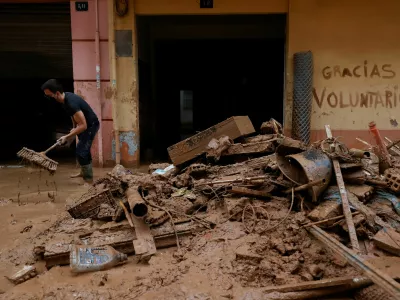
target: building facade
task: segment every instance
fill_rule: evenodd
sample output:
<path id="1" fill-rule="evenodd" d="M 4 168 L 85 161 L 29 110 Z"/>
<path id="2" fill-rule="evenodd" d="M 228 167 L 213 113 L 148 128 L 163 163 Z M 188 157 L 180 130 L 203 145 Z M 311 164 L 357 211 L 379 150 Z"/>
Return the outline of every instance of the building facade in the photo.
<path id="1" fill-rule="evenodd" d="M 273 100 L 256 96 L 258 102 L 269 101 L 279 103 L 286 133 L 290 135 L 292 122 L 293 53 L 312 50 L 314 58 L 314 80 L 311 129 L 312 141 L 325 138 L 324 124 L 329 124 L 335 136 L 340 136 L 343 142 L 353 147 L 361 147 L 357 137 L 373 144 L 373 140 L 368 131 L 368 122 L 375 121 L 385 137 L 397 138 L 397 122 L 400 106 L 400 94 L 397 77 L 400 72 L 400 62 L 397 62 L 400 45 L 395 35 L 400 27 L 400 21 L 397 17 L 400 2 L 396 0 L 367 1 L 357 0 L 250 0 L 246 1 L 230 0 L 198 1 L 156 0 L 90 0 L 86 1 L 70 1 L 74 91 L 91 104 L 102 120 L 100 136 L 93 147 L 93 156 L 97 164 L 112 165 L 120 154 L 120 161 L 127 166 L 136 166 L 140 160 L 140 150 L 149 135 L 161 140 L 165 134 L 158 135 L 159 129 L 174 121 L 165 117 L 159 101 L 151 106 L 142 103 L 154 97 L 146 94 L 147 86 L 157 81 L 153 62 L 157 60 L 156 41 L 184 39 L 245 39 L 250 36 L 257 39 L 267 36 L 273 41 L 282 39 L 282 72 L 274 74 L 267 78 L 282 77 L 282 97 L 276 97 L 280 90 L 275 90 Z M 284 16 L 284 25 L 279 32 L 274 29 L 280 21 L 275 19 L 255 21 L 259 15 L 272 16 Z M 248 17 L 239 21 L 217 20 L 211 24 L 201 16 L 212 18 L 216 16 Z M 147 76 L 139 67 L 140 63 L 147 65 L 151 76 Z M 243 56 L 230 61 L 231 66 L 243 61 Z M 275 116 L 266 109 L 265 120 Z M 160 111 L 156 113 L 150 112 L 158 106 Z M 190 16 L 199 20 L 194 23 L 190 20 Z M 173 17 L 180 22 L 169 21 Z M 88 6 L 82 9 L 78 5 Z M 212 9 L 206 6 L 212 4 Z"/>

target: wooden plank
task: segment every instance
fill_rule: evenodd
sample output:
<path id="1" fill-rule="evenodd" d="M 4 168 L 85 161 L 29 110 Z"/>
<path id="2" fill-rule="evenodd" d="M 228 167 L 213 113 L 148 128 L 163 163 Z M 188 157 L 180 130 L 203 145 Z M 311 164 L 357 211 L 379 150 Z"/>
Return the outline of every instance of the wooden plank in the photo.
<path id="1" fill-rule="evenodd" d="M 273 141 L 262 141 L 264 142 L 260 142 L 244 144 L 239 143 L 231 145 L 228 149 L 221 153 L 221 156 L 244 155 L 256 154 L 269 153 L 273 153 L 275 150 L 275 148 L 272 142 Z"/>
<path id="2" fill-rule="evenodd" d="M 148 209 L 138 191 L 138 187 L 132 186 L 134 187 L 129 187 L 126 191 L 126 195 L 132 212 L 131 217 L 134 227 L 137 239 L 133 241 L 134 248 L 137 255 L 141 255 L 143 259 L 147 260 L 156 253 L 156 248 L 154 240 L 150 230 L 149 225 L 144 222 L 144 218 L 147 213 Z M 135 208 L 140 206 L 141 204 L 144 211 L 139 212 L 135 214 Z"/>
<path id="3" fill-rule="evenodd" d="M 366 277 L 360 277 L 346 276 L 348 277 L 334 278 L 315 281 L 298 283 L 294 284 L 290 284 L 278 286 L 273 286 L 263 289 L 263 293 L 276 292 L 287 292 L 302 291 L 322 288 L 327 287 L 332 287 L 352 284 L 359 281 L 368 281 L 368 283 L 372 283 L 372 281 Z"/>
<path id="4" fill-rule="evenodd" d="M 381 287 L 396 299 L 400 299 L 400 284 L 394 280 L 386 273 L 382 271 L 373 265 L 353 251 L 345 246 L 318 227 L 314 225 L 307 229 L 312 235 L 326 246 L 326 247 L 347 260 L 352 266 L 358 269 L 362 272 L 375 283 Z"/>
<path id="5" fill-rule="evenodd" d="M 192 159 L 206 152 L 208 144 L 213 138 L 218 139 L 223 136 L 227 136 L 233 140 L 239 137 L 248 135 L 254 133 L 255 130 L 250 120 L 247 116 L 236 116 L 228 119 L 201 132 L 191 137 L 172 146 L 167 149 L 170 157 L 174 165 L 179 165 Z"/>
<path id="6" fill-rule="evenodd" d="M 339 186 L 339 192 L 342 202 L 343 213 L 345 216 L 346 222 L 348 227 L 349 235 L 352 247 L 356 252 L 360 252 L 360 248 L 352 216 L 346 189 L 341 171 L 340 164 L 337 159 L 332 159 L 336 177 L 338 188 Z M 326 133 L 328 139 L 333 139 L 332 133 L 329 125 L 325 125 Z"/>
<path id="7" fill-rule="evenodd" d="M 255 190 L 243 187 L 235 186 L 233 186 L 231 191 L 232 193 L 241 195 L 258 197 L 267 198 L 271 197 L 271 194 L 269 193 L 268 192 Z"/>
<path id="8" fill-rule="evenodd" d="M 378 232 L 374 237 L 373 240 L 377 247 L 395 255 L 400 256 L 400 234 L 395 231 L 394 229 L 390 228 L 384 228 Z"/>
<path id="9" fill-rule="evenodd" d="M 148 225 L 144 221 L 144 219 L 140 219 L 135 217 L 132 218 L 135 228 L 136 235 L 138 240 L 134 240 L 133 243 L 136 255 L 141 255 L 142 259 L 146 260 L 150 259 L 150 257 L 156 253 L 156 248 L 153 236 L 152 237 L 151 231 Z"/>

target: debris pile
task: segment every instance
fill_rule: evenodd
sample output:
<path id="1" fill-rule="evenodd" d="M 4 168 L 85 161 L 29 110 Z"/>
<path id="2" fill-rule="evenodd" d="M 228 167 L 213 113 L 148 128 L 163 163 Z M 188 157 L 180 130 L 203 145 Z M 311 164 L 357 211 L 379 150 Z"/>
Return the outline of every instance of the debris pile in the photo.
<path id="1" fill-rule="evenodd" d="M 379 136 L 379 131 L 371 123 L 371 130 L 377 138 L 377 147 L 368 146 L 368 150 L 350 149 L 332 136 L 327 125 L 327 139 L 309 145 L 282 135 L 282 125 L 273 119 L 262 124 L 261 133 L 257 136 L 249 117 L 233 117 L 168 148 L 172 164 L 150 165 L 148 174 L 134 173 L 118 165 L 104 178 L 98 179 L 84 195 L 71 196 L 67 204 L 68 213 L 46 232 L 36 238 L 35 256 L 45 260 L 48 267 L 69 264 L 71 247 L 82 244 L 97 247 L 110 246 L 122 253 L 137 256 L 137 262 L 149 262 L 160 248 L 177 246 L 176 259 L 182 261 L 192 254 L 200 257 L 211 253 L 211 241 L 239 240 L 231 262 L 221 260 L 217 267 L 219 276 L 210 271 L 211 276 L 228 277 L 246 287 L 254 288 L 253 293 L 261 293 L 265 299 L 306 299 L 355 290 L 359 300 L 365 292 L 361 289 L 370 286 L 396 300 L 400 293 L 399 284 L 393 280 L 398 275 L 388 275 L 387 270 L 373 265 L 373 257 L 400 256 L 400 201 L 395 194 L 400 191 L 400 169 L 398 169 L 396 143 L 385 144 Z M 238 225 L 241 233 L 232 239 L 228 227 Z"/>

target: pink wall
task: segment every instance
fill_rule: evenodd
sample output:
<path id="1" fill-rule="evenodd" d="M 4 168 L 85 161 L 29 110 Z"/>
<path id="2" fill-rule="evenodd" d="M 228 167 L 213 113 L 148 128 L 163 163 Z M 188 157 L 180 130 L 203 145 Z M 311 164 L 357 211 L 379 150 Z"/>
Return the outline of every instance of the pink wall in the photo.
<path id="1" fill-rule="evenodd" d="M 112 165 L 114 162 L 112 158 L 112 124 L 111 103 L 109 89 L 109 62 L 108 39 L 108 25 L 107 0 L 98 0 L 99 10 L 100 50 L 101 98 L 100 103 L 97 98 L 96 81 L 96 69 L 95 36 L 96 23 L 95 8 L 95 0 L 88 0 L 88 12 L 79 12 L 75 10 L 75 1 L 71 1 L 71 19 L 72 41 L 73 65 L 74 86 L 75 92 L 83 97 L 92 107 L 100 119 L 100 111 L 102 111 L 101 118 L 101 122 L 103 142 L 103 160 L 105 165 Z M 98 141 L 97 137 L 92 148 L 93 164 L 98 164 Z"/>

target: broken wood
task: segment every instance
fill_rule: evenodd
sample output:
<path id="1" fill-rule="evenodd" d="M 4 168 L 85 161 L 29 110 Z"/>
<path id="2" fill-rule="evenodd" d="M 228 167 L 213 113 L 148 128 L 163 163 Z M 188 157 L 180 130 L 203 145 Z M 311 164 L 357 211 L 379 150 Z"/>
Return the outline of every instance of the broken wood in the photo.
<path id="1" fill-rule="evenodd" d="M 400 142 L 400 140 L 396 140 L 398 141 L 394 141 L 390 143 L 390 144 L 386 146 L 386 149 L 389 150 L 393 147 L 398 145 Z"/>
<path id="2" fill-rule="evenodd" d="M 122 201 L 119 201 L 119 203 L 123 210 L 125 214 L 126 218 L 128 221 L 131 227 L 133 228 L 134 226 L 131 216 L 127 209 Z"/>
<path id="3" fill-rule="evenodd" d="M 215 162 L 217 162 L 220 158 L 223 152 L 227 150 L 233 145 L 233 141 L 227 136 L 222 136 L 222 137 L 217 140 L 217 139 L 213 138 L 209 143 L 207 147 L 207 156 L 206 154 L 207 159 L 211 159 Z"/>
<path id="4" fill-rule="evenodd" d="M 362 143 L 371 149 L 373 148 L 373 146 L 367 142 L 359 138 L 356 138 L 356 140 Z"/>
<path id="5" fill-rule="evenodd" d="M 261 154 L 266 153 L 272 153 L 275 151 L 275 147 L 273 143 L 277 139 L 273 139 L 273 140 L 258 142 L 245 144 L 236 143 L 238 144 L 233 144 L 229 147 L 223 152 L 222 151 L 221 156 L 243 155 Z"/>
<path id="6" fill-rule="evenodd" d="M 394 145 L 394 146 L 387 150 L 391 151 L 398 156 L 400 156 L 400 147 L 398 145 Z M 385 140 L 390 143 L 393 143 L 392 140 L 388 139 L 390 138 L 385 137 Z M 388 144 L 385 145 L 388 146 Z"/>
<path id="7" fill-rule="evenodd" d="M 224 135 L 233 140 L 237 138 L 251 134 L 255 132 L 255 130 L 250 120 L 247 116 L 236 116 L 228 119 L 201 132 L 191 137 L 172 146 L 167 149 L 172 162 L 176 166 L 184 163 L 206 152 L 208 144 L 212 138 L 218 139 Z"/>
<path id="8" fill-rule="evenodd" d="M 260 130 L 262 134 L 281 134 L 283 133 L 283 129 L 281 124 L 274 119 L 272 117 L 269 121 L 262 123 Z"/>
<path id="9" fill-rule="evenodd" d="M 343 213 L 345 216 L 346 222 L 348 227 L 349 235 L 352 247 L 355 251 L 360 252 L 360 248 L 351 212 L 347 192 L 345 186 L 338 159 L 334 158 L 332 160 L 335 172 L 338 187 L 342 202 Z M 332 140 L 331 147 L 333 150 L 336 148 L 334 144 L 335 143 L 333 139 L 332 133 L 329 125 L 325 125 L 326 133 L 328 139 Z"/>
<path id="10" fill-rule="evenodd" d="M 390 253 L 395 255 L 400 256 L 400 234 L 393 229 L 391 228 L 384 228 L 378 232 L 374 237 L 373 240 L 376 246 Z"/>
<path id="11" fill-rule="evenodd" d="M 355 252 L 345 246 L 318 227 L 314 225 L 307 229 L 312 235 L 326 246 L 326 247 L 347 260 L 351 265 L 361 271 L 369 278 L 375 283 L 382 287 L 385 291 L 400 300 L 400 284 L 393 280 L 389 275 L 373 266 L 372 264 L 365 260 Z"/>
<path id="12" fill-rule="evenodd" d="M 95 246 L 103 246 L 108 245 L 125 254 L 135 254 L 135 250 L 132 241 L 137 239 L 136 234 L 126 220 L 119 223 L 111 223 L 104 228 L 99 229 L 83 236 L 79 237 L 79 243 L 88 244 Z M 153 228 L 151 229 L 151 233 L 154 238 L 156 248 L 160 249 L 168 247 L 176 246 L 176 234 L 181 237 L 188 236 L 202 231 L 207 228 L 198 223 L 194 223 L 189 221 L 183 222 L 175 222 L 176 233 L 175 232 L 170 223 L 166 223 L 159 227 Z M 61 241 L 55 240 L 45 245 L 43 255 L 46 264 L 46 268 L 50 268 L 56 265 L 68 265 L 69 263 L 70 246 L 73 241 L 67 240 Z"/>
<path id="13" fill-rule="evenodd" d="M 252 137 L 248 137 L 243 139 L 244 141 L 244 143 L 252 143 L 263 142 L 267 142 L 272 140 L 278 138 L 278 135 L 274 134 L 268 134 L 264 135 L 260 135 Z"/>
<path id="14" fill-rule="evenodd" d="M 266 198 L 272 197 L 271 196 L 271 194 L 267 192 L 255 190 L 243 187 L 235 186 L 233 186 L 231 190 L 232 193 L 240 195 L 257 197 Z"/>

